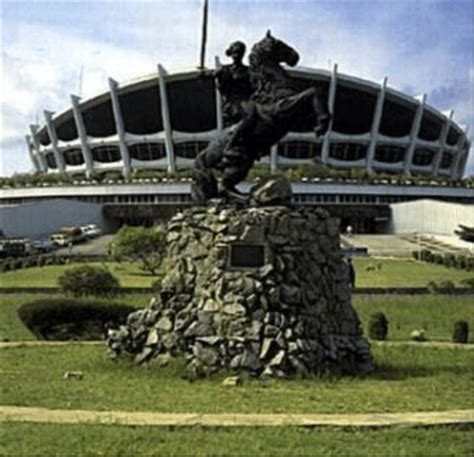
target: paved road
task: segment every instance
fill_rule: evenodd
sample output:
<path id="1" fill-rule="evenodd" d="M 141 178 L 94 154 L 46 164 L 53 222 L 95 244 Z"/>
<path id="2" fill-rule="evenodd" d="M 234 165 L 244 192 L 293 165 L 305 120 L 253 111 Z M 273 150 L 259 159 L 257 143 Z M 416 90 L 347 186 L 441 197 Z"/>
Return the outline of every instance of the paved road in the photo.
<path id="1" fill-rule="evenodd" d="M 76 255 L 98 255 L 106 256 L 108 253 L 108 246 L 114 235 L 104 235 L 90 240 L 83 243 L 77 244 L 72 246 L 71 254 Z M 55 251 L 54 252 L 58 254 L 65 255 L 69 254 L 69 248 L 62 248 Z"/>
<path id="2" fill-rule="evenodd" d="M 254 426 L 307 426 L 369 427 L 406 426 L 428 426 L 474 424 L 474 410 L 455 410 L 436 412 L 379 413 L 363 414 L 195 414 L 191 413 L 185 414 L 150 412 L 67 410 L 55 410 L 44 408 L 9 406 L 0 406 L 0 422 L 23 422 L 44 423 L 77 424 L 82 423 L 108 425 L 163 426 L 237 427 Z"/>
<path id="3" fill-rule="evenodd" d="M 347 244 L 356 247 L 367 247 L 369 255 L 382 256 L 411 257 L 412 252 L 424 248 L 428 247 L 424 245 L 417 242 L 407 240 L 404 235 L 386 234 L 355 234 L 349 237 L 345 234 L 341 234 L 342 240 Z M 468 243 L 458 239 L 456 236 L 450 236 L 423 234 L 419 234 L 422 238 L 436 242 L 438 241 L 444 243 L 442 246 L 434 244 L 431 249 L 440 249 L 440 252 L 450 252 L 450 245 L 453 252 L 457 252 L 460 248 L 467 252 L 472 252 L 473 247 L 472 243 Z"/>

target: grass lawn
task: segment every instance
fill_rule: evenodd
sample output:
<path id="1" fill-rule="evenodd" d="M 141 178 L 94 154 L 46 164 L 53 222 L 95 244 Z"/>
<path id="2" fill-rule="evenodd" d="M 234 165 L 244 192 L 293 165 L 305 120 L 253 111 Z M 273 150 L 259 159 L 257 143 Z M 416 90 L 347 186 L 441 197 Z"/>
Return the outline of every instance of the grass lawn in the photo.
<path id="1" fill-rule="evenodd" d="M 431 340 L 444 341 L 451 341 L 455 322 L 459 320 L 467 320 L 470 330 L 469 342 L 474 342 L 474 301 L 473 296 L 431 295 L 353 295 L 353 304 L 364 326 L 364 333 L 368 335 L 367 326 L 371 315 L 377 312 L 384 312 L 389 322 L 388 340 L 407 340 L 412 330 L 425 328 L 427 338 Z"/>
<path id="2" fill-rule="evenodd" d="M 57 280 L 60 275 L 66 270 L 84 264 L 75 262 L 68 265 L 56 265 L 30 268 L 0 273 L 0 287 L 18 287 L 22 288 L 35 287 L 58 287 Z M 148 288 L 158 277 L 142 271 L 138 268 L 138 264 L 127 262 L 89 262 L 88 265 L 97 266 L 106 266 L 119 280 L 122 287 L 137 287 Z"/>
<path id="3" fill-rule="evenodd" d="M 372 349 L 378 369 L 366 378 L 318 378 L 260 381 L 247 379 L 242 387 L 231 388 L 220 385 L 225 374 L 191 383 L 183 378 L 184 363 L 179 359 L 164 369 L 151 364 L 139 368 L 127 359 L 112 361 L 106 357 L 105 346 L 83 346 L 71 345 L 59 347 L 19 347 L 0 350 L 0 366 L 2 370 L 0 393 L 1 403 L 5 405 L 36 406 L 64 409 L 77 409 L 147 411 L 186 413 L 343 413 L 425 411 L 474 408 L 474 396 L 468 394 L 474 390 L 474 349 L 404 346 L 377 346 Z M 62 375 L 67 371 L 83 371 L 84 380 L 65 380 Z"/>
<path id="4" fill-rule="evenodd" d="M 463 279 L 474 278 L 474 272 L 470 272 L 463 270 L 459 270 L 425 262 L 417 261 L 413 259 L 399 258 L 354 257 L 353 261 L 356 272 L 356 287 L 421 287 L 426 286 L 431 281 L 439 282 L 444 281 L 453 281 L 456 286 L 464 286 L 460 283 Z M 367 271 L 368 267 L 375 267 L 376 270 Z M 379 264 L 380 269 L 376 269 Z"/>
<path id="5" fill-rule="evenodd" d="M 0 454 L 14 456 L 66 456 L 71 455 L 106 456 L 137 456 L 141 455 L 170 456 L 203 456 L 218 455 L 253 456 L 293 456 L 298 455 L 313 456 L 362 456 L 366 457 L 397 456 L 470 457 L 473 451 L 472 430 L 467 428 L 441 427 L 426 429 L 413 429 L 399 428 L 376 430 L 280 427 L 274 428 L 217 428 L 213 429 L 191 428 L 128 427 L 124 426 L 23 424 L 9 423 L 2 425 L 0 436 Z"/>
<path id="6" fill-rule="evenodd" d="M 462 286 L 460 280 L 474 277 L 474 272 L 453 269 L 438 265 L 408 259 L 386 258 L 365 258 L 355 257 L 354 262 L 357 278 L 356 283 L 357 287 L 424 287 L 431 281 L 441 282 L 439 281 L 451 280 L 458 286 Z M 68 265 L 45 266 L 0 273 L 0 287 L 57 287 L 57 278 L 67 269 L 81 263 L 76 263 Z M 119 263 L 115 262 L 91 262 L 90 265 L 106 265 L 112 273 L 118 277 L 123 287 L 149 287 L 159 277 L 154 277 L 140 270 L 137 264 L 126 262 Z M 373 271 L 367 271 L 367 267 L 380 265 L 380 269 Z"/>

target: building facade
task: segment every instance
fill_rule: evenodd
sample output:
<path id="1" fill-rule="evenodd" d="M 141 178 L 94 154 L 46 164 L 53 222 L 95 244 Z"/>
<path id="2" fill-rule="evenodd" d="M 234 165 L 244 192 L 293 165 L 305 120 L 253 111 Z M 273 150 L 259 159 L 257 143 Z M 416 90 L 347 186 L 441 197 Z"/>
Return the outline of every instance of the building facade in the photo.
<path id="1" fill-rule="evenodd" d="M 157 73 L 120 84 L 110 78 L 108 91 L 84 100 L 71 94 L 71 106 L 56 115 L 46 110 L 43 125 L 31 125 L 26 140 L 32 163 L 36 170 L 50 173 L 85 174 L 89 176 L 100 173 L 119 172 L 127 179 L 133 170 L 158 169 L 170 172 L 190 167 L 198 152 L 227 127 L 223 122 L 220 94 L 216 89 L 212 71 L 193 71 L 170 74 L 159 64 Z M 336 64 L 332 71 L 298 68 L 289 70 L 291 77 L 302 87 L 317 86 L 333 117 L 327 133 L 318 139 L 312 131 L 291 131 L 259 162 L 273 169 L 317 162 L 339 168 L 363 168 L 402 174 L 419 174 L 459 178 L 463 176 L 470 146 L 466 131 L 453 120 L 453 111 L 442 113 L 427 104 L 425 95 L 414 98 L 388 87 L 386 77 L 380 84 L 339 73 Z"/>

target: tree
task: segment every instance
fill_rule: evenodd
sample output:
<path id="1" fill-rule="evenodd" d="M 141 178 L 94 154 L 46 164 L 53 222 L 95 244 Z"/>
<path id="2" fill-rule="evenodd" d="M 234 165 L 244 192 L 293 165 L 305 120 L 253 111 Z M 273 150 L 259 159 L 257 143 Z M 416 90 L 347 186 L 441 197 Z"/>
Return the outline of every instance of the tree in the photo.
<path id="1" fill-rule="evenodd" d="M 133 262 L 139 262 L 139 268 L 144 271 L 150 272 L 152 275 L 156 275 L 156 271 L 159 267 L 162 261 L 165 250 L 165 231 L 156 227 L 149 228 L 143 227 L 129 227 L 125 226 L 118 231 L 114 237 L 110 245 L 110 251 L 113 257 L 117 259 L 127 259 Z"/>

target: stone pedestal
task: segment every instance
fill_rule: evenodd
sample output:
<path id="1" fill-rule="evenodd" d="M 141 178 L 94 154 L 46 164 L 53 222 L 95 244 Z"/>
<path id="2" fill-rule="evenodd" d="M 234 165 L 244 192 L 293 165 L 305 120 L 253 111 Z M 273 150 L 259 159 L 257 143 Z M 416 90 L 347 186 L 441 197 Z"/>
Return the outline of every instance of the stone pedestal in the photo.
<path id="1" fill-rule="evenodd" d="M 176 215 L 167 226 L 168 253 L 164 263 L 165 275 L 161 292 L 148 309 L 138 311 L 129 316 L 128 325 L 110 334 L 109 345 L 114 352 L 126 351 L 134 354 L 138 363 L 158 357 L 185 356 L 190 370 L 197 375 L 224 369 L 247 371 L 259 376 L 276 376 L 328 372 L 355 374 L 372 370 L 372 361 L 369 344 L 363 337 L 360 322 L 351 304 L 351 294 L 347 266 L 339 247 L 339 231 L 337 222 L 324 210 L 294 210 L 284 206 L 268 206 L 255 208 L 209 207 L 192 208 Z"/>

